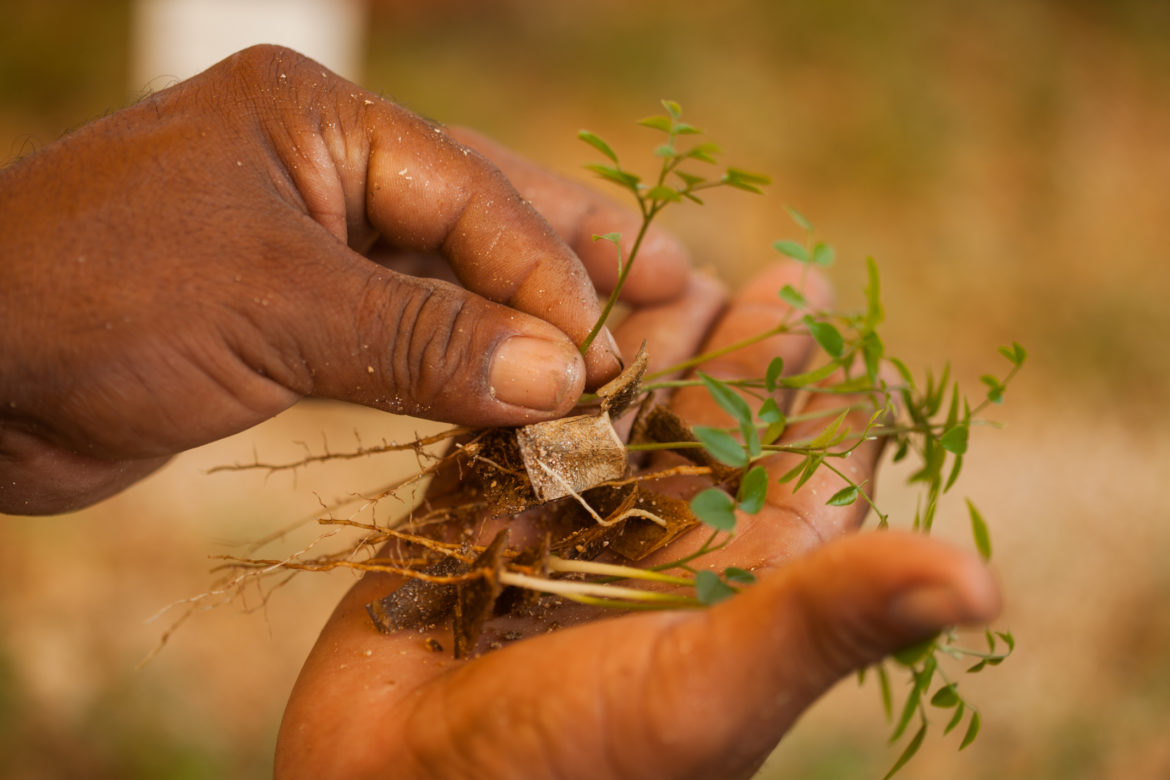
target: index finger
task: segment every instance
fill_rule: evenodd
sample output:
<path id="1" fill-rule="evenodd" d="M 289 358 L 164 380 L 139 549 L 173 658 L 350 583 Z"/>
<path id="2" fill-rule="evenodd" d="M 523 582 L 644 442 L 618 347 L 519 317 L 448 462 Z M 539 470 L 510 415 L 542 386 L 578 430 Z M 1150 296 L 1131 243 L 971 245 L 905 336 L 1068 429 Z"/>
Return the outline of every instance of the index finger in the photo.
<path id="1" fill-rule="evenodd" d="M 454 141 L 441 129 L 391 103 L 381 103 L 371 112 L 368 164 L 365 187 L 366 214 L 371 224 L 389 243 L 404 249 L 441 252 L 449 261 L 461 283 L 471 291 L 547 321 L 559 328 L 576 343 L 582 343 L 600 314 L 595 288 L 580 260 L 535 209 L 523 199 L 499 169 L 480 154 Z M 590 385 L 614 375 L 620 366 L 612 339 L 602 338 L 595 341 L 585 356 Z"/>
<path id="2" fill-rule="evenodd" d="M 642 221 L 639 214 L 586 186 L 550 172 L 493 140 L 467 128 L 451 128 L 450 133 L 454 138 L 484 154 L 503 171 L 514 186 L 539 211 L 582 261 L 596 286 L 604 292 L 612 291 L 619 273 L 614 247 L 610 243 L 594 240 L 593 235 L 620 232 L 623 258 L 628 258 Z M 675 300 L 684 294 L 687 288 L 690 260 L 685 246 L 669 232 L 651 224 L 639 249 L 637 259 L 622 289 L 621 299 L 638 306 Z"/>

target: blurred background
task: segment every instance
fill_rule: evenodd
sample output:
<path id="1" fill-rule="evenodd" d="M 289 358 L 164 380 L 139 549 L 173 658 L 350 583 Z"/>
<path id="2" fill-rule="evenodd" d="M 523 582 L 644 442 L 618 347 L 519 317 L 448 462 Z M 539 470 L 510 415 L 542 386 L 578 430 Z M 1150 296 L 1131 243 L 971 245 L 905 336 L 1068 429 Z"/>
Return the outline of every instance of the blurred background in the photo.
<path id="1" fill-rule="evenodd" d="M 592 151 L 574 138 L 582 126 L 601 134 L 632 161 L 655 140 L 631 121 L 657 111 L 660 97 L 681 101 L 689 118 L 726 150 L 723 160 L 773 176 L 767 197 L 714 193 L 707 207 L 682 206 L 664 218 L 691 246 L 698 263 L 713 267 L 734 285 L 774 258 L 771 242 L 798 236 L 784 203 L 800 208 L 839 252 L 833 273 L 845 305 L 860 303 L 866 254 L 882 268 L 887 348 L 914 367 L 951 363 L 967 389 L 979 393 L 977 377 L 1006 367 L 994 347 L 1018 339 L 1032 354 L 1027 368 L 995 414 L 1005 430 L 980 429 L 951 502 L 942 506 L 939 533 L 968 545 L 963 497 L 980 505 L 993 531 L 994 559 L 1008 602 L 1000 627 L 1012 629 L 1020 646 L 1006 665 L 962 682 L 985 727 L 975 745 L 957 752 L 960 735 L 939 736 L 946 712 L 904 778 L 1170 778 L 1170 525 L 1161 480 L 1170 472 L 1170 3 L 1142 0 L 728 0 L 702 3 L 540 0 L 209 3 L 213 6 L 254 6 L 263 28 L 252 39 L 297 44 L 304 28 L 335 31 L 301 46 L 364 85 L 440 121 L 477 127 L 552 169 L 586 179 Z M 142 670 L 135 666 L 155 646 L 170 621 L 143 622 L 168 603 L 206 591 L 210 556 L 313 513 L 319 501 L 371 488 L 412 467 L 412 459 L 365 460 L 286 475 L 206 474 L 215 465 L 407 436 L 435 427 L 361 409 L 305 403 L 260 428 L 177 458 L 165 471 L 108 503 L 67 517 L 0 518 L 0 777 L 265 777 L 286 693 L 331 605 L 352 580 L 343 574 L 293 580 L 262 606 L 258 599 L 198 614 Z M 166 86 L 193 66 L 177 60 L 185 38 L 196 37 L 190 22 L 167 21 L 175 2 L 0 1 L 0 161 L 32 153 L 71 129 Z M 886 746 L 887 727 L 875 686 L 845 681 L 797 726 L 763 772 L 763 777 L 881 777 L 901 749 Z M 880 498 L 893 517 L 913 517 L 913 500 L 889 471 Z M 209 38 L 228 52 L 243 22 L 213 28 Z M 167 28 L 190 33 L 161 47 Z"/>

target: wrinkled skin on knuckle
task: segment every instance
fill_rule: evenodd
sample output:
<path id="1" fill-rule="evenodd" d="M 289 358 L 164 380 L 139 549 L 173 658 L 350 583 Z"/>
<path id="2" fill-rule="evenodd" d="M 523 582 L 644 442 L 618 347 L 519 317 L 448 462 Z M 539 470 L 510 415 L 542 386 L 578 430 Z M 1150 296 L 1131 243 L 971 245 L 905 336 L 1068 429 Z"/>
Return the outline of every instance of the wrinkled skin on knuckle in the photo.
<path id="1" fill-rule="evenodd" d="M 486 377 L 487 365 L 498 338 L 482 326 L 484 302 L 465 296 L 450 284 L 433 280 L 419 280 L 404 289 L 396 288 L 393 279 L 373 281 L 372 288 L 381 292 L 365 295 L 367 312 L 362 318 L 375 320 L 359 324 L 358 333 L 386 333 L 383 374 L 394 398 L 393 406 L 405 413 L 425 416 L 433 407 L 450 408 L 487 394 Z"/>

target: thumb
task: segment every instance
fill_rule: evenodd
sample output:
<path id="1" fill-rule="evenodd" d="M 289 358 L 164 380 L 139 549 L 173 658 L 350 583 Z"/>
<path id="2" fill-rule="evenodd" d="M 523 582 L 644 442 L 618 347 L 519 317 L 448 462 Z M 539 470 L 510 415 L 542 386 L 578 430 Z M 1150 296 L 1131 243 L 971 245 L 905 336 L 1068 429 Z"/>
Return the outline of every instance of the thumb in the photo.
<path id="1" fill-rule="evenodd" d="M 316 283 L 303 286 L 283 325 L 292 331 L 298 355 L 311 375 L 309 393 L 435 420 L 480 426 L 520 424 L 562 415 L 571 409 L 584 389 L 585 363 L 573 342 L 555 326 L 536 317 L 490 301 L 451 283 L 400 274 L 376 265 L 338 243 L 335 252 L 338 256 Z"/>
<path id="2" fill-rule="evenodd" d="M 737 768 L 748 774 L 758 766 L 800 714 L 842 677 L 952 625 L 986 623 L 999 612 L 999 594 L 989 571 L 975 556 L 919 535 L 885 532 L 848 537 L 825 545 L 814 553 L 765 578 L 735 598 L 675 626 L 674 635 L 659 644 L 660 652 L 654 663 L 661 690 L 674 701 L 666 709 L 695 723 L 681 725 L 695 756 L 720 756 L 720 772 Z M 736 745 L 734 757 L 715 746 Z M 704 714 L 713 712 L 727 715 L 715 721 Z M 705 664 L 705 672 L 696 674 L 696 661 Z"/>

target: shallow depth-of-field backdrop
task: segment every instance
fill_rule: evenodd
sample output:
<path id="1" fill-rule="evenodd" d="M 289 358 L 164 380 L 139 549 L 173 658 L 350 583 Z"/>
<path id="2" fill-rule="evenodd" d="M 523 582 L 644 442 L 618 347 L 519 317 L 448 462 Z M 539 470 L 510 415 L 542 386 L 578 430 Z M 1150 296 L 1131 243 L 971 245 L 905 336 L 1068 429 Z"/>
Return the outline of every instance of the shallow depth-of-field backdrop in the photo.
<path id="1" fill-rule="evenodd" d="M 796 236 L 782 205 L 799 207 L 839 249 L 834 276 L 845 302 L 859 302 L 867 253 L 883 268 L 888 349 L 914 366 L 949 359 L 972 394 L 980 374 L 1005 367 L 994 347 L 1017 339 L 1031 351 L 1029 366 L 996 415 L 1006 430 L 977 429 L 959 493 L 942 508 L 941 533 L 968 544 L 962 494 L 975 497 L 989 522 L 1007 605 L 1002 621 L 1018 638 L 1016 658 L 963 685 L 983 713 L 984 731 L 974 745 L 957 754 L 959 734 L 930 736 L 905 778 L 1160 778 L 1170 776 L 1170 534 L 1163 491 L 1170 466 L 1170 357 L 1170 5 L 1152 0 L 1008 0 L 920 3 L 729 0 L 708 3 L 403 0 L 371 4 L 362 84 L 440 121 L 475 126 L 555 170 L 574 177 L 593 156 L 574 134 L 587 126 L 626 150 L 650 149 L 653 134 L 631 123 L 671 97 L 726 150 L 725 161 L 772 175 L 767 197 L 716 192 L 705 209 L 684 205 L 665 218 L 691 245 L 696 260 L 736 284 L 774 257 L 771 241 Z M 53 518 L 0 518 L 0 777 L 243 777 L 268 775 L 279 714 L 301 661 L 348 576 L 312 574 L 275 593 L 264 612 L 226 607 L 192 618 L 148 666 L 135 669 L 168 623 L 143 623 L 160 607 L 206 589 L 212 556 L 313 512 L 318 501 L 381 484 L 411 464 L 411 458 L 352 463 L 286 476 L 204 474 L 213 465 L 317 449 L 405 436 L 435 427 L 332 404 L 310 402 L 254 430 L 183 456 L 145 483 L 89 511 Z M 0 159 L 7 163 L 141 94 L 129 76 L 130 9 L 126 2 L 0 2 Z M 878 778 L 894 759 L 875 688 L 848 680 L 801 721 L 763 772 L 764 777 Z M 913 516 L 913 504 L 892 481 L 879 497 L 895 517 Z"/>

